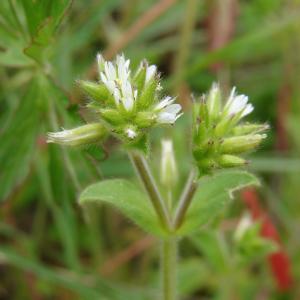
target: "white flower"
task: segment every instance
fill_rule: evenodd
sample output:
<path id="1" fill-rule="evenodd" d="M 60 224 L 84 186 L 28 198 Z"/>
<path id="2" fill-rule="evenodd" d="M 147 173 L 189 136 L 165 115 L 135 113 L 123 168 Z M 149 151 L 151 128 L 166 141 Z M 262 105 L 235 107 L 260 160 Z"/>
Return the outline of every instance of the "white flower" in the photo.
<path id="1" fill-rule="evenodd" d="M 157 111 L 157 122 L 161 123 L 162 124 L 173 124 L 182 114 L 183 113 L 179 114 L 181 110 L 181 105 L 179 104 L 172 104 L 175 100 L 175 98 L 170 98 L 172 97 L 167 96 L 160 102 L 155 106 L 154 110 Z"/>
<path id="2" fill-rule="evenodd" d="M 122 55 L 117 56 L 115 64 L 111 62 L 103 62 L 103 57 L 99 54 L 97 57 L 97 59 L 99 66 L 99 70 L 103 70 L 100 73 L 100 78 L 110 92 L 113 96 L 117 107 L 122 103 L 122 104 L 127 111 L 131 111 L 133 109 L 134 105 L 137 95 L 137 91 L 133 89 L 130 80 L 130 69 L 129 71 L 130 60 L 125 60 L 125 57 Z M 104 65 L 104 70 L 99 65 Z"/>
<path id="3" fill-rule="evenodd" d="M 115 107 L 122 115 L 124 111 L 131 112 L 130 117 L 134 117 L 134 113 L 139 114 L 137 119 L 131 119 L 137 123 L 130 124 L 144 127 L 151 126 L 153 119 L 156 123 L 167 124 L 172 124 L 180 117 L 181 105 L 173 103 L 176 99 L 168 96 L 164 98 L 157 104 L 155 104 L 157 96 L 156 92 L 161 89 L 157 74 L 157 67 L 154 65 L 150 65 L 145 61 L 141 63 L 139 69 L 135 74 L 141 74 L 138 72 L 145 72 L 145 78 L 140 91 L 135 88 L 138 84 L 134 81 L 136 77 L 132 78 L 130 68 L 130 60 L 126 60 L 124 55 L 118 55 L 114 62 L 105 61 L 103 57 L 99 53 L 97 56 L 98 67 L 100 74 L 100 83 L 104 85 L 113 97 Z M 128 138 L 133 138 L 138 134 L 130 130 L 124 129 L 122 131 Z M 149 114 L 152 114 L 151 121 L 149 124 Z M 149 85 L 152 81 L 155 85 Z M 140 104 L 136 102 L 141 101 Z M 149 111 L 144 111 L 148 109 Z"/>
<path id="4" fill-rule="evenodd" d="M 228 114 L 233 115 L 242 112 L 241 118 L 249 114 L 253 111 L 254 108 L 252 104 L 248 103 L 248 97 L 244 95 L 236 95 L 236 88 L 234 87 L 231 92 L 230 96 L 225 106 L 225 110 Z"/>

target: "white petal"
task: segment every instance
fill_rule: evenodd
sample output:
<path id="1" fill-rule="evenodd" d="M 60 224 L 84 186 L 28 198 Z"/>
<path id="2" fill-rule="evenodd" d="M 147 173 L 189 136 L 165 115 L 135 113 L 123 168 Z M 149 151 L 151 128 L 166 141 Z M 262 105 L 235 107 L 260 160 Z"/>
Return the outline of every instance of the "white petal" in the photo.
<path id="1" fill-rule="evenodd" d="M 120 91 L 117 89 L 115 89 L 113 93 L 116 105 L 118 106 L 120 102 L 121 98 Z"/>
<path id="2" fill-rule="evenodd" d="M 146 75 L 145 82 L 148 83 L 152 78 L 155 74 L 156 73 L 156 69 L 157 69 L 155 65 L 150 65 L 152 66 L 147 67 L 146 71 Z"/>
<path id="3" fill-rule="evenodd" d="M 155 110 L 160 110 L 164 108 L 169 105 L 175 101 L 175 98 L 173 98 L 169 96 L 166 97 L 155 106 Z"/>
<path id="4" fill-rule="evenodd" d="M 121 82 L 125 82 L 127 81 L 129 77 L 129 73 L 128 66 L 126 65 L 124 56 L 119 56 L 118 55 L 117 60 L 118 76 Z"/>
<path id="5" fill-rule="evenodd" d="M 108 79 L 107 81 L 107 78 L 103 72 L 101 72 L 100 75 L 100 77 L 102 81 L 104 84 L 107 83 Z"/>
<path id="6" fill-rule="evenodd" d="M 233 87 L 230 93 L 230 95 L 226 103 L 224 110 L 227 110 L 229 108 L 236 96 L 236 87 Z"/>
<path id="7" fill-rule="evenodd" d="M 165 124 L 173 124 L 176 120 L 176 115 L 172 114 L 173 113 L 164 112 L 160 112 L 157 117 L 157 121 L 160 123 Z"/>
<path id="8" fill-rule="evenodd" d="M 254 110 L 254 106 L 251 104 L 247 104 L 245 109 L 244 110 L 242 114 L 242 118 L 243 117 L 249 114 Z"/>
<path id="9" fill-rule="evenodd" d="M 122 102 L 124 106 L 124 108 L 128 111 L 132 110 L 134 103 L 134 102 L 133 98 L 129 97 L 125 98 L 122 98 Z"/>
<path id="10" fill-rule="evenodd" d="M 110 80 L 106 81 L 107 82 L 103 81 L 105 85 L 112 94 L 114 94 L 114 92 L 117 88 L 115 82 Z"/>
<path id="11" fill-rule="evenodd" d="M 126 82 L 122 82 L 122 93 L 124 97 L 129 97 L 133 98 L 133 92 L 132 87 L 129 81 L 124 81 Z"/>
<path id="12" fill-rule="evenodd" d="M 180 113 L 181 107 L 181 105 L 179 104 L 172 104 L 163 109 L 163 111 L 169 113 L 174 114 L 176 115 L 179 111 Z"/>
<path id="13" fill-rule="evenodd" d="M 210 100 L 208 104 L 209 104 L 209 111 L 212 111 L 215 106 L 216 96 L 219 91 L 219 87 L 217 83 L 213 83 L 210 93 L 210 97 L 209 98 Z"/>
<path id="14" fill-rule="evenodd" d="M 247 104 L 248 100 L 248 97 L 243 95 L 238 95 L 240 96 L 236 96 L 232 102 L 229 107 L 229 112 L 230 114 L 234 114 L 239 112 L 245 108 Z"/>
<path id="15" fill-rule="evenodd" d="M 114 65 L 110 62 L 105 62 L 104 66 L 105 70 L 105 74 L 108 80 L 112 80 L 110 81 L 116 80 L 116 71 Z"/>

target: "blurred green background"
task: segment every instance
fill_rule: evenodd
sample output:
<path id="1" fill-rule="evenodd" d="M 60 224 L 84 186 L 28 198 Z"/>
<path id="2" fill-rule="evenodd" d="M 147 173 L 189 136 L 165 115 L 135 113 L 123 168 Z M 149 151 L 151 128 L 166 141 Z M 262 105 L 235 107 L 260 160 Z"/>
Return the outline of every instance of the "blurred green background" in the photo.
<path id="1" fill-rule="evenodd" d="M 268 139 L 259 151 L 250 155 L 251 164 L 249 168 L 263 180 L 257 195 L 264 214 L 268 214 L 276 229 L 289 260 L 277 266 L 276 273 L 266 255 L 255 255 L 242 261 L 237 259 L 238 251 L 232 237 L 238 221 L 247 208 L 241 196 L 223 213 L 227 222 L 216 220 L 212 230 L 204 230 L 183 242 L 180 251 L 180 272 L 179 281 L 180 299 L 260 300 L 279 299 L 300 299 L 300 287 L 297 283 L 300 277 L 300 203 L 299 199 L 300 151 L 300 0 L 154 0 L 0 0 L 0 242 L 0 299 L 20 300 L 59 299 L 157 299 L 159 245 L 158 241 L 146 235 L 117 212 L 107 207 L 81 209 L 77 203 L 78 193 L 89 184 L 106 177 L 132 177 L 133 171 L 124 153 L 115 140 L 110 139 L 101 147 L 71 149 L 46 144 L 46 133 L 82 124 L 90 118 L 84 106 L 86 99 L 75 84 L 76 79 L 96 79 L 95 58 L 99 51 L 109 60 L 122 51 L 131 61 L 131 66 L 136 67 L 143 58 L 157 65 L 163 79 L 162 83 L 168 94 L 177 95 L 186 113 L 172 130 L 164 129 L 154 131 L 152 136 L 153 164 L 157 175 L 161 137 L 173 135 L 181 180 L 185 178 L 192 161 L 189 151 L 191 93 L 198 96 L 205 92 L 214 81 L 219 81 L 225 92 L 235 85 L 240 93 L 248 95 L 256 108 L 250 118 L 255 121 L 268 122 L 271 126 Z M 284 270 L 289 269 L 288 283 L 284 284 Z"/>

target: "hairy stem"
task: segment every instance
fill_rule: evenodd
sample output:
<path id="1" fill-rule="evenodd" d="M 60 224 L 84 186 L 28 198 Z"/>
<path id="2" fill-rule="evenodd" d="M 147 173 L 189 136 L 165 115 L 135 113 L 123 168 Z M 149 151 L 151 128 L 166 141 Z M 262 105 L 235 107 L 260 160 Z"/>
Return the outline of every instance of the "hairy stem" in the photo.
<path id="1" fill-rule="evenodd" d="M 154 208 L 161 222 L 166 229 L 170 229 L 170 220 L 166 204 L 162 198 L 151 172 L 147 162 L 143 155 L 139 153 L 135 152 L 130 152 L 129 154 L 131 161 L 135 168 L 137 173 L 143 184 L 148 194 Z"/>
<path id="2" fill-rule="evenodd" d="M 195 172 L 193 169 L 190 174 L 186 184 L 179 201 L 175 214 L 173 226 L 174 229 L 178 229 L 181 226 L 184 219 L 186 213 L 191 203 L 193 197 L 197 188 L 197 184 L 195 180 Z"/>
<path id="3" fill-rule="evenodd" d="M 161 265 L 162 275 L 162 300 L 177 300 L 177 254 L 178 242 L 175 237 L 170 237 L 162 241 Z"/>

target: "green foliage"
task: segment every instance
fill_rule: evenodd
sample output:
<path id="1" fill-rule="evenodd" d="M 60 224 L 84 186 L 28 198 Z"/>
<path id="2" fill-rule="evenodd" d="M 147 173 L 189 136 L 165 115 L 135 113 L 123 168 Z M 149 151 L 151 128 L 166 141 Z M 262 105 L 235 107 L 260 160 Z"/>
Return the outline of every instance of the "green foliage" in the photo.
<path id="1" fill-rule="evenodd" d="M 264 257 L 278 250 L 278 247 L 274 241 L 265 238 L 260 235 L 261 231 L 261 224 L 258 222 L 253 224 L 242 233 L 241 236 L 236 239 L 236 243 L 237 251 L 242 261 L 250 261 L 259 258 Z"/>
<path id="2" fill-rule="evenodd" d="M 35 80 L 28 89 L 16 112 L 16 118 L 10 119 L 5 125 L 5 127 L 10 129 L 5 131 L 1 138 L 5 143 L 0 149 L 0 159 L 2 163 L 1 166 L 7 172 L 0 172 L 0 179 L 1 183 L 0 188 L 0 199 L 4 200 L 16 186 L 20 184 L 24 181 L 30 170 L 30 165 L 34 156 L 36 143 L 38 123 L 39 122 L 37 108 L 36 104 L 39 97 L 39 89 L 38 84 Z M 14 148 L 14 156 L 9 155 Z M 31 118 L 27 118 L 30 114 Z"/>
<path id="3" fill-rule="evenodd" d="M 127 217 L 146 231 L 158 236 L 163 236 L 166 234 L 161 227 L 152 207 L 150 202 L 145 195 L 134 185 L 127 180 L 117 179 L 106 180 L 92 185 L 88 187 L 81 193 L 79 201 L 82 205 L 91 202 L 99 204 L 104 203 L 110 204 L 120 210 Z"/>
<path id="4" fill-rule="evenodd" d="M 273 219 L 282 243 L 291 262 L 294 282 L 299 281 L 299 208 L 299 175 L 300 165 L 299 114 L 299 1 L 267 0 L 239 1 L 239 7 L 223 6 L 219 11 L 224 15 L 216 17 L 212 2 L 220 6 L 224 1 L 169 1 L 170 7 L 159 6 L 162 2 L 151 0 L 142 1 L 98 0 L 75 1 L 63 0 L 1 0 L 0 5 L 0 238 L 1 283 L 0 298 L 13 300 L 50 299 L 78 299 L 147 300 L 157 298 L 157 280 L 148 287 L 151 278 L 158 279 L 158 246 L 145 245 L 143 241 L 144 232 L 125 222 L 115 208 L 146 231 L 160 237 L 165 236 L 144 193 L 129 183 L 130 193 L 140 200 L 123 199 L 122 208 L 104 198 L 91 202 L 103 203 L 96 211 L 93 203 L 84 216 L 76 200 L 83 187 L 106 178 L 124 177 L 131 180 L 133 171 L 115 139 L 109 138 L 102 149 L 99 144 L 65 151 L 61 146 L 46 145 L 46 132 L 68 129 L 90 122 L 95 122 L 99 116 L 87 112 L 84 105 L 87 97 L 95 97 L 94 90 L 86 90 L 86 95 L 78 91 L 76 80 L 98 80 L 92 62 L 99 51 L 113 59 L 115 49 L 129 57 L 133 68 L 137 68 L 143 58 L 156 65 L 162 76 L 161 84 L 167 90 L 163 95 L 177 96 L 177 101 L 183 105 L 185 113 L 173 130 L 155 129 L 151 138 L 151 162 L 155 178 L 159 178 L 155 167 L 159 159 L 161 137 L 172 137 L 178 162 L 178 182 L 172 194 L 175 203 L 178 198 L 192 161 L 189 148 L 190 108 L 188 96 L 191 90 L 197 96 L 206 92 L 213 81 L 221 81 L 221 88 L 235 85 L 240 92 L 248 95 L 256 110 L 247 122 L 267 122 L 271 125 L 270 136 L 258 153 L 251 153 L 250 171 L 258 173 L 264 184 L 259 190 L 262 209 Z M 230 201 L 227 190 L 258 182 L 250 176 L 235 170 L 215 192 L 209 181 L 220 182 L 221 173 L 211 178 L 202 178 L 196 195 L 188 212 L 192 222 L 185 221 L 178 234 L 190 236 L 182 240 L 179 256 L 179 281 L 178 286 L 180 298 L 231 300 L 235 298 L 250 300 L 262 297 L 274 300 L 285 299 L 290 300 L 298 297 L 297 285 L 289 287 L 287 292 L 279 292 L 267 259 L 270 248 L 257 257 L 262 241 L 258 234 L 249 234 L 240 245 L 231 238 L 237 221 L 246 209 L 243 201 L 236 201 L 227 207 L 225 223 L 220 223 L 216 231 L 211 231 L 209 225 Z M 151 127 L 152 115 L 141 111 L 135 118 L 140 127 Z M 142 27 L 154 5 L 161 14 Z M 186 26 L 192 21 L 187 10 L 190 2 L 196 6 L 194 25 Z M 105 116 L 115 123 L 120 122 L 119 116 L 107 111 Z M 222 164 L 242 164 L 231 157 L 223 157 Z M 141 88 L 145 79 L 142 74 L 134 83 Z M 247 134 L 248 127 L 236 129 L 235 134 Z M 111 273 L 106 275 L 102 268 L 107 265 Z M 137 203 L 144 208 L 142 212 L 136 209 Z M 212 30 L 210 23 L 219 28 Z M 176 68 L 178 60 L 183 63 Z"/>
<path id="5" fill-rule="evenodd" d="M 52 44 L 55 33 L 64 15 L 71 4 L 71 0 L 58 0 L 54 1 L 50 0 L 40 1 L 24 0 L 17 2 L 10 0 L 8 1 L 3 1 L 0 5 L 0 14 L 3 19 L 3 23 L 1 29 L 1 33 L 9 43 L 7 44 L 3 44 L 5 51 L 0 54 L 0 63 L 6 65 L 21 66 L 33 64 L 28 57 L 34 60 L 40 64 L 46 63 L 49 58 L 49 46 Z M 22 23 L 26 17 L 26 26 L 23 27 Z"/>
<path id="6" fill-rule="evenodd" d="M 179 230 L 179 234 L 189 234 L 199 229 L 221 213 L 226 205 L 232 200 L 234 192 L 248 186 L 259 185 L 258 179 L 253 175 L 244 171 L 222 171 L 212 176 L 206 176 L 199 180 L 198 184 L 198 188 L 193 198 L 192 203 L 187 212 L 184 222 Z"/>

